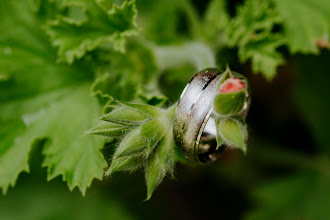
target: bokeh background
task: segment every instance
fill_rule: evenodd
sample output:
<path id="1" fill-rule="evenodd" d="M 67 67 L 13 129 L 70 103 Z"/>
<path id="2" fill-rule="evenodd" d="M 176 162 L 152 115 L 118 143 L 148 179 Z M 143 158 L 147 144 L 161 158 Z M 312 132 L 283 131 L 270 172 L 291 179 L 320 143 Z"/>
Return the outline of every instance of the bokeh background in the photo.
<path id="1" fill-rule="evenodd" d="M 253 73 L 250 62 L 240 63 L 237 54 L 237 49 L 224 47 L 217 55 L 217 62 L 220 67 L 230 64 L 231 69 L 247 76 L 251 86 L 252 101 L 247 120 L 249 132 L 248 150 L 245 157 L 240 151 L 226 151 L 217 162 L 203 166 L 194 166 L 183 163 L 178 163 L 175 170 L 175 179 L 166 178 L 158 188 L 150 201 L 144 201 L 146 190 L 143 171 L 132 173 L 116 173 L 110 177 L 105 177 L 102 181 L 94 180 L 91 188 L 87 190 L 85 198 L 76 188 L 71 193 L 60 176 L 49 182 L 46 181 L 46 168 L 40 168 L 43 158 L 38 148 L 34 148 L 30 155 L 31 172 L 21 174 L 14 189 L 9 190 L 6 196 L 0 194 L 0 220 L 23 219 L 212 219 L 288 219 L 321 220 L 330 219 L 330 139 L 329 135 L 330 117 L 330 95 L 329 91 L 330 75 L 330 52 L 326 49 L 321 50 L 320 55 L 305 55 L 301 54 L 291 55 L 286 47 L 280 48 L 286 59 L 286 63 L 277 69 L 277 73 L 273 80 L 266 80 L 263 75 Z M 178 68 L 170 68 L 161 72 L 161 91 L 168 96 L 171 103 L 177 99 L 186 83 L 196 70 L 188 65 Z M 158 9 L 157 4 L 163 4 L 163 7 L 171 7 L 172 1 L 154 2 L 138 0 L 137 5 L 143 28 L 143 19 L 147 18 L 152 11 Z M 174 34 L 186 37 L 190 34 L 185 13 L 178 12 Z M 146 34 L 146 38 L 162 45 L 166 45 L 172 37 L 156 32 L 155 36 Z M 202 16 L 209 1 L 190 1 L 190 6 Z M 231 16 L 235 16 L 236 8 L 244 1 L 227 1 L 227 8 Z M 106 157 L 110 158 L 111 149 L 105 147 L 103 151 Z M 173 11 L 169 10 L 169 17 Z M 162 36 L 156 39 L 156 35 Z M 166 12 L 162 16 L 166 17 Z"/>

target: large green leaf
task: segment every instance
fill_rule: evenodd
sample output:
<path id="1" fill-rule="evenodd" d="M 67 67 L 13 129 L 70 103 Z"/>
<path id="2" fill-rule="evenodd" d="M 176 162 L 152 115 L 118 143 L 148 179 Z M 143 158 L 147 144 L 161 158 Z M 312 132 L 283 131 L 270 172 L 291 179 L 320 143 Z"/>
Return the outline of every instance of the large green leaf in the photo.
<path id="1" fill-rule="evenodd" d="M 252 64 L 253 72 L 261 72 L 267 79 L 271 79 L 275 76 L 277 67 L 278 65 L 283 64 L 284 60 L 281 54 L 277 51 L 278 47 L 284 44 L 283 38 L 281 35 L 273 33 L 273 29 L 279 22 L 279 16 L 276 10 L 272 6 L 269 1 L 257 0 L 247 0 L 244 4 L 238 8 L 237 16 L 229 23 L 227 30 L 227 37 L 229 46 L 237 46 L 239 49 L 239 58 L 241 62 L 245 62 L 251 58 Z"/>
<path id="2" fill-rule="evenodd" d="M 123 101 L 131 101 L 139 96 L 145 97 L 147 100 L 142 101 L 146 101 L 150 100 L 145 96 L 153 94 L 158 96 L 156 97 L 161 97 L 157 84 L 152 80 L 156 73 L 157 69 L 153 53 L 150 49 L 141 43 L 136 41 L 129 41 L 127 45 L 127 52 L 123 54 L 121 52 L 101 50 L 96 51 L 92 54 L 97 56 L 97 67 L 96 65 L 97 78 L 94 83 L 92 89 L 101 102 L 116 99 Z M 148 87 L 152 85 L 152 89 Z"/>
<path id="3" fill-rule="evenodd" d="M 74 12 L 66 16 L 57 16 L 59 17 L 48 24 L 47 28 L 47 32 L 51 39 L 53 45 L 59 47 L 58 52 L 59 60 L 71 63 L 77 58 L 81 58 L 85 53 L 94 49 L 101 44 L 108 43 L 110 42 L 115 50 L 123 51 L 125 50 L 124 45 L 126 37 L 138 34 L 138 29 L 135 22 L 135 18 L 137 13 L 134 0 L 129 1 L 125 1 L 119 6 L 111 1 L 111 5 L 105 4 L 107 1 L 86 0 L 82 1 L 74 0 L 68 0 L 63 3 L 62 7 L 66 8 Z"/>
<path id="4" fill-rule="evenodd" d="M 0 134 L 0 186 L 5 194 L 10 184 L 14 185 L 19 174 L 23 171 L 29 171 L 28 161 L 31 145 L 36 138 L 45 138 L 49 140 L 43 149 L 44 160 L 42 165 L 47 167 L 49 180 L 61 174 L 64 180 L 68 182 L 69 188 L 72 189 L 77 186 L 84 193 L 95 177 L 101 180 L 106 163 L 100 151 L 102 140 L 85 135 L 85 131 L 90 128 L 94 119 L 101 112 L 97 103 L 89 94 L 90 76 L 91 70 L 83 63 L 76 63 L 71 66 L 56 64 L 56 51 L 50 47 L 46 36 L 40 28 L 44 20 L 39 20 L 28 1 L 0 1 L 0 29 L 9 31 L 0 33 L 0 51 L 6 51 L 6 53 L 0 53 L 0 72 L 7 74 L 7 80 L 0 81 L 0 121 L 1 125 Z M 10 16 L 15 13 L 15 17 Z"/>
<path id="5" fill-rule="evenodd" d="M 330 24 L 330 1 L 326 0 L 293 0 L 289 1 L 285 0 L 274 0 L 277 4 L 278 10 L 283 20 L 285 37 L 287 38 L 289 50 L 293 53 L 298 53 L 296 52 L 307 53 L 317 53 L 322 44 L 329 45 Z"/>

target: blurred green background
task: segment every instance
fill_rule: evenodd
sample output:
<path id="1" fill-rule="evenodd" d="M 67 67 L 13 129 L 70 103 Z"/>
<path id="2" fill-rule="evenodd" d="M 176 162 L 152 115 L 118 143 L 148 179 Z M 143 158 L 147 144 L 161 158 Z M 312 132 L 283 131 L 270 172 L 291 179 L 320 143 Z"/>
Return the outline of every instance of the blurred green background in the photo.
<path id="1" fill-rule="evenodd" d="M 286 47 L 278 48 L 286 57 L 286 63 L 277 69 L 277 74 L 273 80 L 267 80 L 260 74 L 254 74 L 250 62 L 240 63 L 237 48 L 223 47 L 217 54 L 217 63 L 223 67 L 228 62 L 232 70 L 246 75 L 251 85 L 252 102 L 247 120 L 249 135 L 247 156 L 237 151 L 226 151 L 217 162 L 203 166 L 193 166 L 178 162 L 175 171 L 175 180 L 166 178 L 156 191 L 150 201 L 144 201 L 146 190 L 143 172 L 130 173 L 116 173 L 110 177 L 105 177 L 103 181 L 95 180 L 84 198 L 76 187 L 71 193 L 60 176 L 47 183 L 47 168 L 40 168 L 43 158 L 38 147 L 33 148 L 30 157 L 31 172 L 21 174 L 14 189 L 9 189 L 7 195 L 0 195 L 0 220 L 29 219 L 211 219 L 246 219 L 321 220 L 330 219 L 330 139 L 329 135 L 330 115 L 330 95 L 329 91 L 330 75 L 330 51 L 323 48 L 318 55 L 290 54 Z M 164 46 L 172 42 L 187 38 L 192 35 L 186 13 L 177 12 L 177 17 L 172 22 L 171 4 L 175 5 L 172 1 L 164 2 L 159 6 L 157 1 L 137 0 L 140 22 L 147 39 Z M 187 65 L 182 67 L 165 69 L 160 75 L 161 85 L 160 91 L 167 96 L 172 103 L 177 99 L 186 83 L 194 73 L 195 69 Z M 161 29 L 155 26 L 143 26 L 144 19 L 152 19 L 158 9 L 161 14 L 155 19 L 167 17 Z M 202 17 L 209 2 L 194 0 L 189 5 Z M 236 8 L 244 1 L 227 1 L 227 10 L 231 16 L 235 16 Z M 112 150 L 106 146 L 103 150 L 106 158 Z M 169 10 L 160 10 L 161 7 L 167 7 Z"/>

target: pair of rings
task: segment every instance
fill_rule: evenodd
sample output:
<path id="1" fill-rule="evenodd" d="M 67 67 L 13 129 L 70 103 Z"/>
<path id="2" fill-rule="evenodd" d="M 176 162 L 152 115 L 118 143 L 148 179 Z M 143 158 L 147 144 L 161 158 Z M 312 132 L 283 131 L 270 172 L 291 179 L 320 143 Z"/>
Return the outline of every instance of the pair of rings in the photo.
<path id="1" fill-rule="evenodd" d="M 185 157 L 191 160 L 202 163 L 215 160 L 219 154 L 224 148 L 220 146 L 219 150 L 216 150 L 217 144 L 216 138 L 217 134 L 216 123 L 215 124 L 213 105 L 214 99 L 217 93 L 218 84 L 220 83 L 222 76 L 221 72 L 216 69 L 206 69 L 196 74 L 186 86 L 181 95 L 176 110 L 173 129 L 175 138 L 177 142 L 180 146 L 181 150 Z M 245 103 L 246 109 L 248 108 L 248 103 Z"/>

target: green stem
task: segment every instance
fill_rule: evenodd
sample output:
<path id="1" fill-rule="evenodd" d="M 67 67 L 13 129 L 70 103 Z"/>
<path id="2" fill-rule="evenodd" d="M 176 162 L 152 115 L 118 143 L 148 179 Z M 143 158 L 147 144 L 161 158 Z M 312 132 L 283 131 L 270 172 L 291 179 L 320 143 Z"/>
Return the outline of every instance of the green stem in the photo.
<path id="1" fill-rule="evenodd" d="M 166 69 L 184 65 L 185 64 L 189 64 L 194 66 L 198 70 L 217 66 L 216 65 L 215 56 L 211 49 L 207 45 L 200 42 L 191 42 L 180 45 L 172 46 L 154 46 L 153 49 L 155 53 L 155 59 L 158 66 L 162 69 Z"/>

